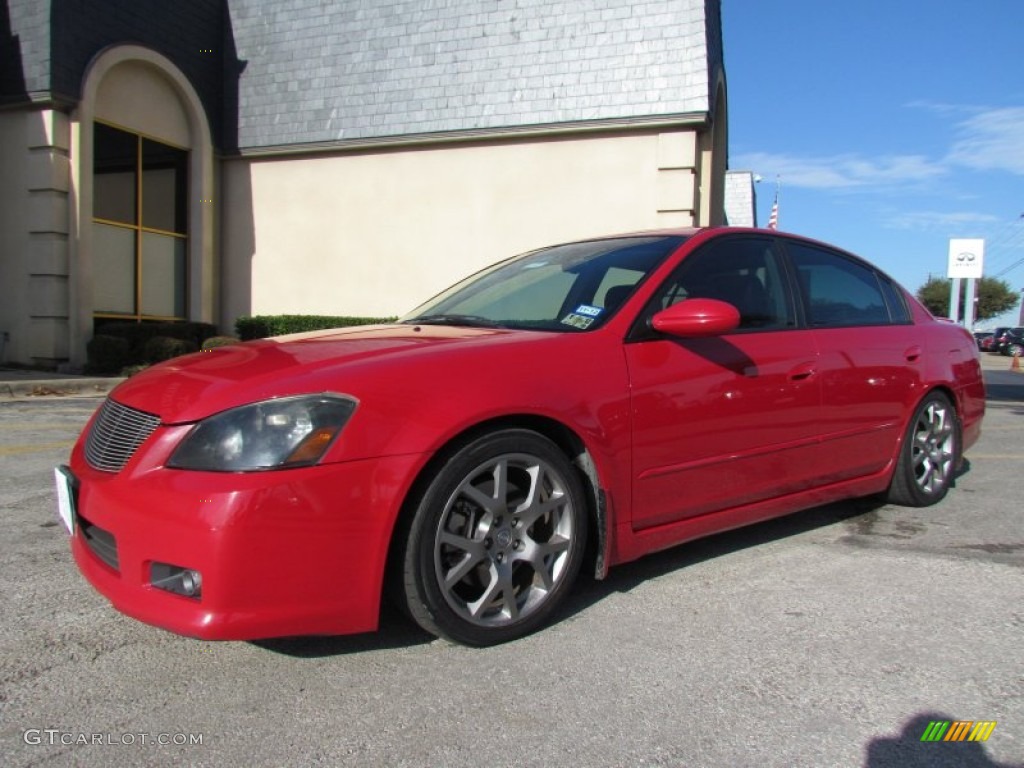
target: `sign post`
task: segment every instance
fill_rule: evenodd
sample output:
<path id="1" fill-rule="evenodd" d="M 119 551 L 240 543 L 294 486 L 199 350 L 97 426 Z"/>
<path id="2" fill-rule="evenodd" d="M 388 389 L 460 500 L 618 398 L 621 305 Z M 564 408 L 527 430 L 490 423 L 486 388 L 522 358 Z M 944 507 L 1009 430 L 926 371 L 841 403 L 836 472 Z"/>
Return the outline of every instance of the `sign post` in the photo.
<path id="1" fill-rule="evenodd" d="M 964 326 L 969 330 L 973 327 L 975 314 L 974 299 L 976 292 L 976 280 L 982 277 L 985 241 L 981 239 L 950 239 L 949 244 L 948 277 L 952 279 L 950 309 L 950 318 L 957 322 L 959 318 L 959 291 L 961 279 L 968 279 L 964 312 Z"/>

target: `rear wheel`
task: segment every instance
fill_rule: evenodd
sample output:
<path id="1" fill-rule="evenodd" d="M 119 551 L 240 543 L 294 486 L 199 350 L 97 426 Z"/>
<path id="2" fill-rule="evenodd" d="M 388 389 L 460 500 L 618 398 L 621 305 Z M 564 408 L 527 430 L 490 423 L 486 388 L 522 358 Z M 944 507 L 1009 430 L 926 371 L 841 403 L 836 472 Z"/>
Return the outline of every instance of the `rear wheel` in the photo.
<path id="1" fill-rule="evenodd" d="M 900 455 L 887 496 L 887 501 L 907 506 L 922 507 L 937 503 L 945 496 L 953 480 L 959 457 L 960 441 L 959 423 L 955 409 L 948 397 L 939 392 L 931 392 L 919 404 L 910 423 L 900 451 Z"/>
<path id="2" fill-rule="evenodd" d="M 408 531 L 401 561 L 403 598 L 412 617 L 428 631 L 463 644 L 485 646 L 512 640 L 538 629 L 565 598 L 579 570 L 585 547 L 588 521 L 582 483 L 565 455 L 554 443 L 532 431 L 511 429 L 482 436 L 457 451 L 441 465 L 418 500 Z"/>

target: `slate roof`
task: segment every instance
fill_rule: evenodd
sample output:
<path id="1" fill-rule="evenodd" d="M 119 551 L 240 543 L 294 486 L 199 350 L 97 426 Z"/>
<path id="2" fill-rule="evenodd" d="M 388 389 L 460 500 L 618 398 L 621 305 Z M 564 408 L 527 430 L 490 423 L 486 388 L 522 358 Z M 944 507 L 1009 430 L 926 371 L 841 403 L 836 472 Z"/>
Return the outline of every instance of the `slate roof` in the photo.
<path id="1" fill-rule="evenodd" d="M 5 0 L 0 11 L 0 102 L 53 99 L 69 105 L 79 98 L 87 63 L 106 46 L 122 43 L 143 44 L 168 56 L 190 79 L 205 105 L 217 145 L 226 151 L 377 139 L 443 132 L 479 131 L 593 121 L 645 119 L 708 112 L 715 74 L 722 65 L 720 0 L 220 0 L 104 0 L 102 14 L 81 0 Z"/>
<path id="2" fill-rule="evenodd" d="M 229 24 L 242 70 L 238 84 L 238 144 L 245 148 L 610 119 L 625 119 L 708 111 L 710 75 L 721 62 L 719 0 L 354 0 L 336 3 L 319 0 L 228 0 Z"/>

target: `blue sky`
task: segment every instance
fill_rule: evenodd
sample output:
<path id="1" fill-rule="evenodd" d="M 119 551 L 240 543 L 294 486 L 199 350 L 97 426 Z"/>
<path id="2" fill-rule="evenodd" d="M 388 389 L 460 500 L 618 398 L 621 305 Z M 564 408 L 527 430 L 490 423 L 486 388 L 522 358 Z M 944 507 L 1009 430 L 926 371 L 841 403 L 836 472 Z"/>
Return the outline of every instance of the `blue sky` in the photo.
<path id="1" fill-rule="evenodd" d="M 730 168 L 755 172 L 764 179 L 757 187 L 759 224 L 766 225 L 777 178 L 781 184 L 779 229 L 816 237 L 870 259 L 914 292 L 932 274 L 945 276 L 950 238 L 985 238 L 985 275 L 1004 278 L 1015 291 L 1024 287 L 1024 57 L 1024 0 L 859 0 L 843 3 L 809 0 L 721 0 L 729 108 Z M 1017 323 L 1016 309 L 1007 318 Z"/>

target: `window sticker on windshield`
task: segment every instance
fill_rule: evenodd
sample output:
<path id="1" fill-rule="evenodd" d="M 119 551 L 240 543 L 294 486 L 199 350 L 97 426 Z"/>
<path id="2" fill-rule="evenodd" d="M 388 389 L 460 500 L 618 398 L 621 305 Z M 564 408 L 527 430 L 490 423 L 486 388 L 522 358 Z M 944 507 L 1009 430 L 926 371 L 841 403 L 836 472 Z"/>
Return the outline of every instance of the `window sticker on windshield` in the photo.
<path id="1" fill-rule="evenodd" d="M 575 309 L 575 313 L 578 314 L 596 318 L 601 314 L 602 308 L 586 305 L 580 305 Z"/>
<path id="2" fill-rule="evenodd" d="M 570 313 L 560 321 L 563 324 L 583 330 L 587 329 L 594 322 L 595 318 L 574 313 Z"/>

